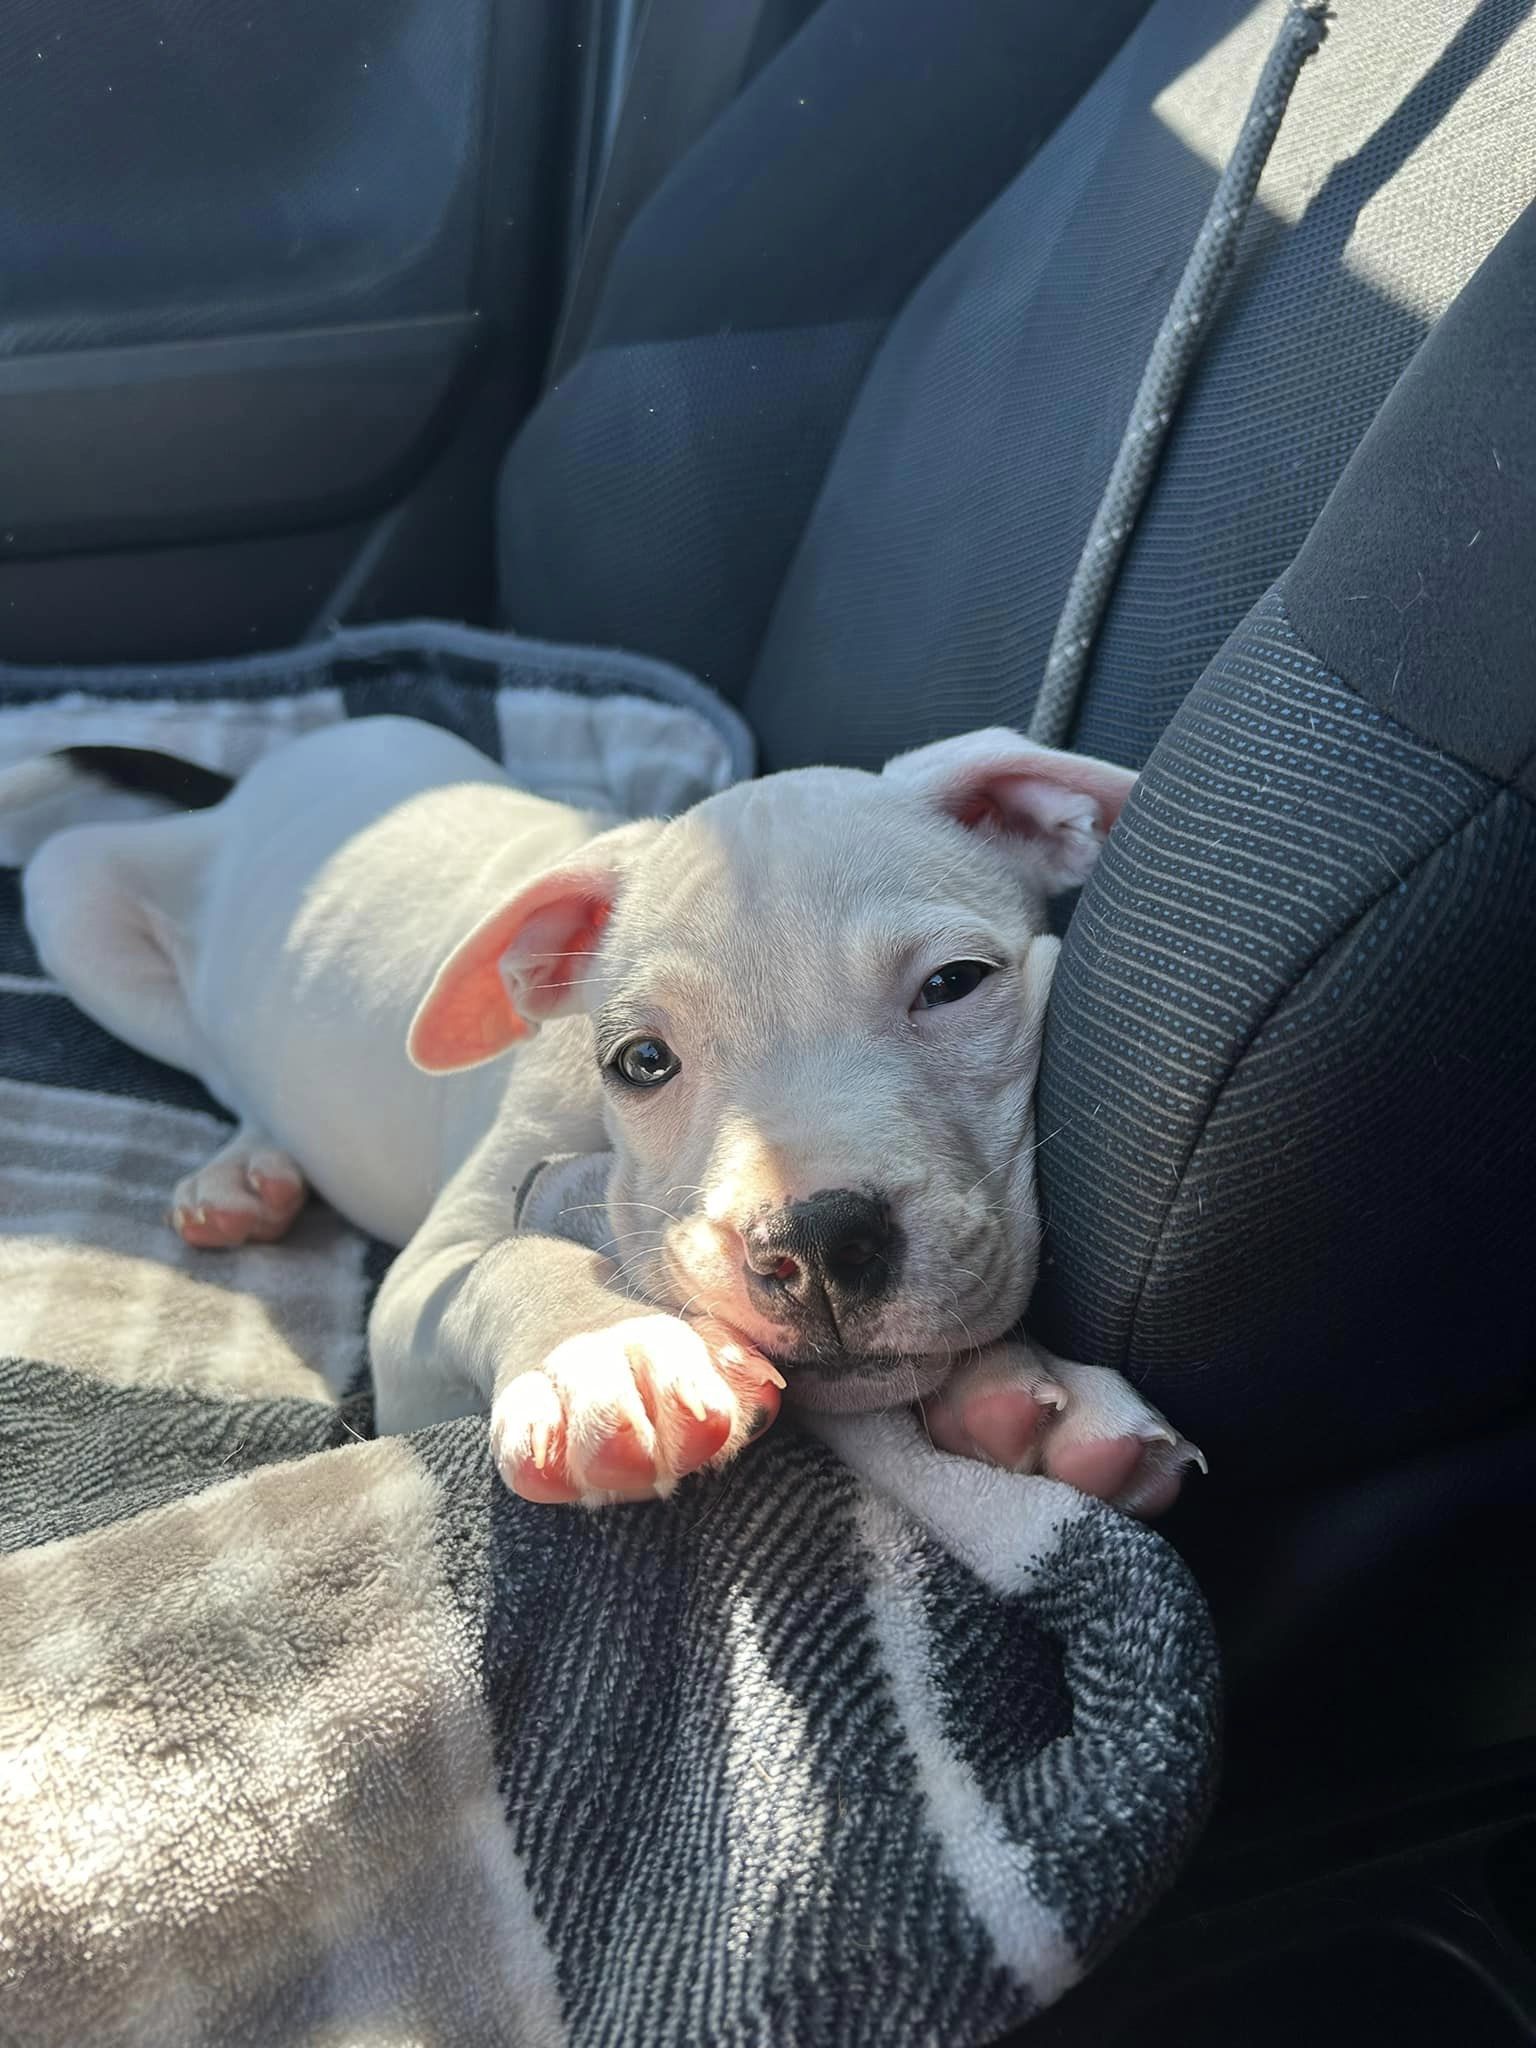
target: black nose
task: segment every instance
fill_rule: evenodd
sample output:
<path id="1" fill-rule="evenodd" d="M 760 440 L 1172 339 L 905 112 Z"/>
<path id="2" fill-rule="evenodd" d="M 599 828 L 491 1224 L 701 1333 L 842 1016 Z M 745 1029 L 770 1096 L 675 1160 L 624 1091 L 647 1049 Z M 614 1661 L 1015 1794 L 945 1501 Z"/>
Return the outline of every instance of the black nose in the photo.
<path id="1" fill-rule="evenodd" d="M 748 1285 L 769 1310 L 798 1316 L 831 1314 L 834 1323 L 851 1307 L 873 1303 L 886 1293 L 894 1280 L 899 1234 L 883 1200 L 850 1190 L 825 1190 L 755 1219 L 743 1230 Z"/>

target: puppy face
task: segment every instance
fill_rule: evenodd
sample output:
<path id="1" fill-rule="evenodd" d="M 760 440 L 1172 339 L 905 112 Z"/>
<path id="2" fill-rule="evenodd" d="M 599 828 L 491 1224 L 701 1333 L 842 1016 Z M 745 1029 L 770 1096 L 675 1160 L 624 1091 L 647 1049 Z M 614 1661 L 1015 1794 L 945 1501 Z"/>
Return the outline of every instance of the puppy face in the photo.
<path id="1" fill-rule="evenodd" d="M 613 1256 L 630 1288 L 669 1310 L 714 1314 L 787 1366 L 796 1397 L 821 1406 L 871 1407 L 936 1387 L 953 1357 L 999 1338 L 1021 1317 L 1035 1278 L 1041 1230 L 1035 1188 L 1034 1087 L 1056 942 L 1044 934 L 1047 891 L 1083 879 L 1133 777 L 995 732 L 922 750 L 877 776 L 835 769 L 799 770 L 730 789 L 668 825 L 620 828 L 555 877 L 543 878 L 461 950 L 494 959 L 518 1020 L 588 1009 L 615 1161 L 608 1192 Z"/>
<path id="2" fill-rule="evenodd" d="M 850 1406 L 888 1397 L 893 1360 L 936 1384 L 950 1355 L 999 1337 L 1021 1313 L 1033 1283 L 1040 1232 L 1034 1185 L 1034 1084 L 1054 942 L 1042 936 L 1043 911 L 997 846 L 877 777 L 825 770 L 791 773 L 729 791 L 661 831 L 632 869 L 600 951 L 602 992 L 593 1022 L 615 1160 L 608 1201 L 617 1250 L 631 1283 L 665 1307 L 707 1309 L 795 1371 L 799 1392 Z"/>

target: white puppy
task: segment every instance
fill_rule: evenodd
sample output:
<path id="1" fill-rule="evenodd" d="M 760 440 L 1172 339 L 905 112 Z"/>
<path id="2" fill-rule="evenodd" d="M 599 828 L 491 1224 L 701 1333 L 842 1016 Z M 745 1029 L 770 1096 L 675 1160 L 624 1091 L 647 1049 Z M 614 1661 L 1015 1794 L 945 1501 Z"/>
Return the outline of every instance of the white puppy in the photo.
<path id="1" fill-rule="evenodd" d="M 129 1044 L 198 1076 L 241 1120 L 232 1141 L 174 1195 L 173 1221 L 189 1244 L 223 1246 L 281 1236 L 312 1186 L 363 1229 L 403 1248 L 378 1295 L 369 1332 L 380 1429 L 398 1432 L 488 1406 L 501 1474 L 529 1499 L 592 1501 L 667 1493 L 681 1474 L 731 1455 L 776 1413 L 781 1386 L 807 1405 L 866 1409 L 922 1399 L 936 1443 L 1023 1469 L 1042 1469 L 1139 1510 L 1167 1504 L 1193 1451 L 1113 1373 L 1057 1360 L 1011 1335 L 1031 1295 L 1041 1233 L 1034 1181 L 1034 1083 L 1056 941 L 1044 935 L 1046 895 L 1085 879 L 1134 777 L 996 730 L 925 748 L 875 774 L 800 770 L 733 787 L 673 821 L 621 825 L 519 792 L 487 758 L 435 727 L 386 717 L 319 731 L 266 758 L 212 809 L 132 823 L 79 826 L 48 839 L 25 873 L 26 914 L 43 963 L 85 1011 Z M 570 1240 L 513 1229 L 518 1189 L 550 1155 L 611 1150 L 606 1258 Z"/>

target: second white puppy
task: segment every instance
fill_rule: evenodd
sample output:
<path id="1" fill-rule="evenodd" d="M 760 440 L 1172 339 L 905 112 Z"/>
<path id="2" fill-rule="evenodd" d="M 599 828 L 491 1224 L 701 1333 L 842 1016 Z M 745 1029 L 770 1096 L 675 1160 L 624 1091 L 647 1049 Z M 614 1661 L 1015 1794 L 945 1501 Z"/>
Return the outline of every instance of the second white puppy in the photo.
<path id="1" fill-rule="evenodd" d="M 397 1432 L 489 1406 L 493 1447 L 505 1481 L 532 1500 L 598 1501 L 667 1493 L 682 1474 L 733 1453 L 776 1413 L 780 1387 L 805 1404 L 869 1409 L 923 1398 L 936 1442 L 1019 1468 L 1042 1469 L 1139 1510 L 1166 1505 L 1193 1450 L 1114 1373 L 1057 1360 L 1010 1336 L 1029 1301 L 1041 1234 L 1034 1179 L 1034 1085 L 1056 941 L 1044 935 L 1047 894 L 1085 880 L 1134 776 L 991 731 L 901 756 L 881 774 L 800 770 L 733 787 L 673 821 L 621 825 L 519 792 L 488 759 L 435 727 L 393 718 L 343 723 L 268 756 L 213 809 L 135 823 L 79 826 L 47 840 L 25 873 L 26 915 L 44 964 L 87 1013 L 135 1047 L 193 1073 L 241 1119 L 234 1139 L 174 1196 L 173 1219 L 188 1243 L 218 1247 L 282 1235 L 313 1186 L 359 1226 L 403 1248 L 379 1294 L 369 1330 L 380 1429 Z M 612 1148 L 607 1254 L 512 1227 L 519 1188 L 542 1160 Z"/>

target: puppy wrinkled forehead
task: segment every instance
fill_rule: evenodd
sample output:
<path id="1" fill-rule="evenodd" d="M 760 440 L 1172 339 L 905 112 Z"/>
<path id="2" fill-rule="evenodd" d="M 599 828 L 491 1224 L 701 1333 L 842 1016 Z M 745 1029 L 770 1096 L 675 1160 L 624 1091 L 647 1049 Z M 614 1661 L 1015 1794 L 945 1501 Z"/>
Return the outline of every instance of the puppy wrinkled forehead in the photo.
<path id="1" fill-rule="evenodd" d="M 1013 897 L 1005 870 L 985 846 L 925 804 L 879 777 L 853 770 L 814 769 L 785 773 L 730 788 L 676 820 L 652 843 L 634 881 L 626 922 L 644 921 L 691 945 L 721 944 L 747 924 L 755 933 L 825 931 L 882 903 L 937 901 L 980 890 L 980 908 L 990 891 Z"/>
<path id="2" fill-rule="evenodd" d="M 882 1000 L 934 947 L 942 958 L 1005 950 L 1038 927 L 1007 864 L 986 841 L 880 777 L 844 770 L 807 770 L 737 786 L 674 821 L 648 844 L 621 892 L 607 940 L 600 1034 L 615 1038 L 636 1024 L 681 1029 L 685 1018 L 711 1035 L 723 1057 L 762 1041 L 787 1046 L 807 1033 L 821 1041 L 839 1023 L 857 1038 L 866 1003 Z"/>

